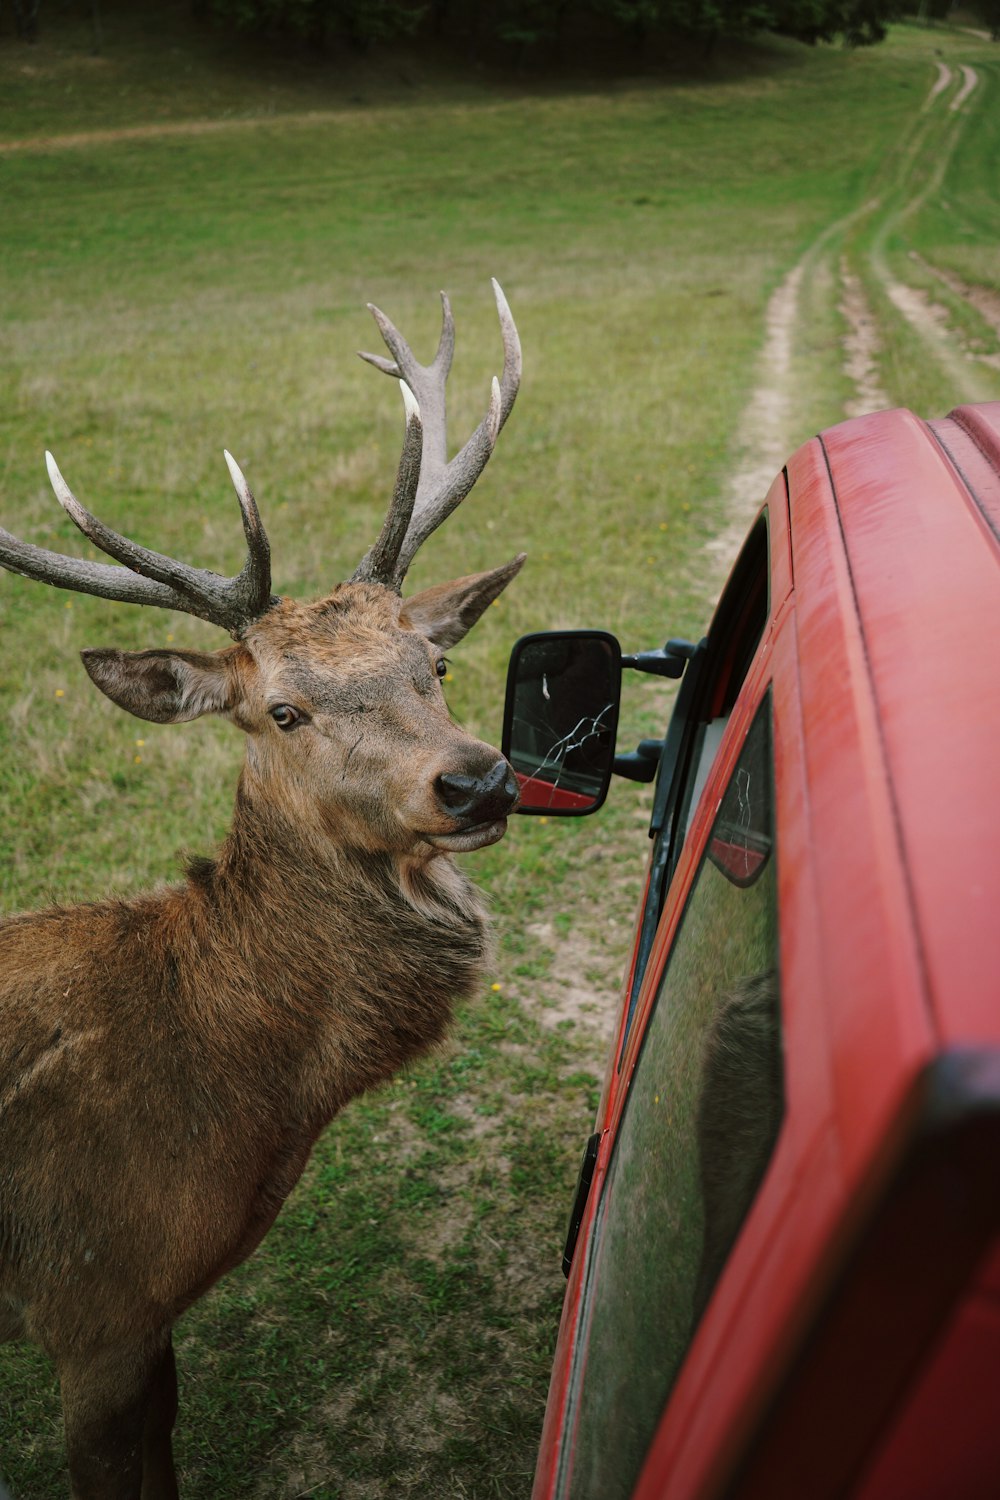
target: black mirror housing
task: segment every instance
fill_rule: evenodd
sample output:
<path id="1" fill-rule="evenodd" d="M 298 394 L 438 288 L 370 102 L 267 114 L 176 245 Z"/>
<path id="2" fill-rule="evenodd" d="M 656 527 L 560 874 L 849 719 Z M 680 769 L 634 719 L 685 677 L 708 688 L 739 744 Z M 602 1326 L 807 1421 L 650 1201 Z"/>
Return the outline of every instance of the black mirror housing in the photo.
<path id="1" fill-rule="evenodd" d="M 509 665 L 501 749 L 515 770 L 522 791 L 518 813 L 553 816 L 584 816 L 597 810 L 606 798 L 613 767 L 621 685 L 621 651 L 617 639 L 606 631 L 539 632 L 521 637 L 514 646 Z"/>

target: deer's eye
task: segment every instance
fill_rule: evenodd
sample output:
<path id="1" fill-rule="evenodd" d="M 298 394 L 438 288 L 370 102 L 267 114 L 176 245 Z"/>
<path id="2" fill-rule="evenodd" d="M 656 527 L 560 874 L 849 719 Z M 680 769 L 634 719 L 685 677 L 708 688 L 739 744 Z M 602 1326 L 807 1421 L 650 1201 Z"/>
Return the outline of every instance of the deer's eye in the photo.
<path id="1" fill-rule="evenodd" d="M 292 730 L 303 718 L 301 711 L 288 704 L 282 704 L 274 707 L 270 710 L 271 717 L 279 728 L 284 731 Z"/>
<path id="2" fill-rule="evenodd" d="M 446 676 L 448 668 L 448 662 L 446 658 L 439 658 L 435 665 L 435 669 L 437 677 L 442 679 Z"/>

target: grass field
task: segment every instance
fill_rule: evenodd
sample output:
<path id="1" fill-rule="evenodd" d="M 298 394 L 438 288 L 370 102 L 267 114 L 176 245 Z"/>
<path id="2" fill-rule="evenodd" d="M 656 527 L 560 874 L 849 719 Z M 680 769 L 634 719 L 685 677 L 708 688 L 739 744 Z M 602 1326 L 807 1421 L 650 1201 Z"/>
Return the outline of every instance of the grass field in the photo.
<path id="1" fill-rule="evenodd" d="M 967 33 L 900 28 L 884 47 L 855 53 L 773 41 L 721 59 L 713 75 L 536 85 L 368 63 L 357 77 L 240 50 L 187 30 L 184 4 L 159 36 L 106 6 L 104 57 L 92 59 L 68 20 L 29 53 L 0 31 L 0 523 L 25 539 L 79 554 L 82 543 L 50 494 L 41 454 L 50 446 L 77 495 L 116 527 L 161 550 L 228 573 L 241 561 L 239 519 L 220 451 L 228 446 L 248 473 L 269 530 L 280 592 L 317 595 L 350 571 L 377 531 L 402 437 L 398 394 L 352 353 L 379 343 L 364 303 L 377 301 L 428 355 L 436 337 L 438 287 L 452 294 L 460 341 L 451 383 L 454 438 L 477 422 L 501 354 L 488 277 L 504 284 L 525 345 L 525 382 L 487 475 L 413 568 L 413 588 L 529 552 L 526 570 L 454 657 L 451 704 L 475 733 L 498 739 L 506 655 L 519 632 L 559 625 L 609 627 L 630 651 L 703 631 L 727 556 L 710 539 L 744 529 L 763 495 L 755 476 L 870 390 L 931 417 L 964 399 L 1000 396 L 1000 212 L 995 191 L 1000 53 Z M 529 1492 L 561 1299 L 560 1243 L 642 875 L 646 792 L 622 782 L 597 820 L 518 820 L 503 843 L 469 860 L 493 900 L 500 940 L 492 987 L 463 1011 L 448 1049 L 335 1120 L 262 1250 L 180 1323 L 179 1465 L 185 1497 L 519 1497 Z M 148 726 L 115 710 L 89 686 L 76 653 L 84 646 L 223 645 L 197 621 L 65 594 L 0 576 L 0 909 L 8 911 L 176 878 L 179 850 L 209 850 L 226 828 L 242 746 L 227 725 Z M 47 1500 L 65 1493 L 57 1395 L 46 1360 L 27 1347 L 0 1350 L 0 1464 L 20 1500 Z M 627 685 L 621 739 L 661 732 L 664 696 L 646 681 Z"/>

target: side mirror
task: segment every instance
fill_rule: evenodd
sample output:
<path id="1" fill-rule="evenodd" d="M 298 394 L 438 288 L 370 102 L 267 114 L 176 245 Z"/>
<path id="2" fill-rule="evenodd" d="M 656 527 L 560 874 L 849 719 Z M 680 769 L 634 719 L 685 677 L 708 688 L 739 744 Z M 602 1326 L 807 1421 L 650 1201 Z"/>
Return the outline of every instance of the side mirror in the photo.
<path id="1" fill-rule="evenodd" d="M 612 772 L 620 697 L 621 651 L 616 637 L 600 630 L 535 633 L 521 638 L 513 647 L 508 674 L 502 748 L 519 778 L 521 797 L 518 813 L 577 816 L 598 810 L 605 799 Z"/>

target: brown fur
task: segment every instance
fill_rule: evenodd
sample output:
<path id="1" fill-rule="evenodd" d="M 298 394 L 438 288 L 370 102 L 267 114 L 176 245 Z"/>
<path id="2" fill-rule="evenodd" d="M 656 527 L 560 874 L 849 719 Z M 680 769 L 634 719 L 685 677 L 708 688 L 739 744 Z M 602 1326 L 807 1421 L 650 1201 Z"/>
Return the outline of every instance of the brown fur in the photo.
<path id="1" fill-rule="evenodd" d="M 442 1037 L 454 1000 L 475 990 L 489 942 L 482 903 L 472 884 L 428 837 L 448 837 L 457 824 L 434 790 L 441 773 L 483 777 L 500 757 L 450 721 L 435 670 L 440 642 L 458 640 L 512 574 L 502 569 L 421 594 L 407 606 L 381 585 L 348 584 L 314 605 L 282 600 L 234 645 L 216 653 L 86 653 L 87 670 L 113 700 L 148 718 L 184 719 L 209 710 L 227 715 L 249 736 L 232 828 L 216 860 L 194 861 L 183 885 L 133 898 L 15 917 L 0 926 L 0 1337 L 25 1336 L 41 1344 L 55 1360 L 61 1379 L 73 1494 L 79 1500 L 167 1500 L 176 1494 L 169 1440 L 177 1396 L 169 1330 L 179 1314 L 257 1246 L 301 1172 L 319 1131 L 351 1097 L 379 1083 Z M 296 706 L 304 720 L 285 734 L 270 716 L 275 703 Z"/>

